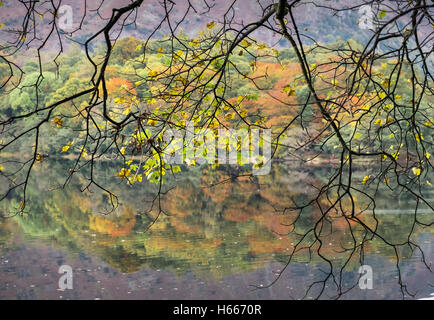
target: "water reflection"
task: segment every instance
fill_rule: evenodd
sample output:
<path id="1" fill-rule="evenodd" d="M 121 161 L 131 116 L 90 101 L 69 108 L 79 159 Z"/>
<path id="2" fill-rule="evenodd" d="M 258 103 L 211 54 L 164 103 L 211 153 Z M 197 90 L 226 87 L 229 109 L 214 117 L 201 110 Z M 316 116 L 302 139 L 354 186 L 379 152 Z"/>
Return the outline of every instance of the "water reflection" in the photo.
<path id="1" fill-rule="evenodd" d="M 176 178 L 169 179 L 167 186 L 176 186 L 162 198 L 164 212 L 149 230 L 145 232 L 154 216 L 145 214 L 155 193 L 155 186 L 146 183 L 130 186 L 119 183 L 108 165 L 98 178 L 106 183 L 119 197 L 119 206 L 113 213 L 105 214 L 110 209 L 108 196 L 96 190 L 92 193 L 79 191 L 85 182 L 84 176 L 77 176 L 65 190 L 56 188 L 63 183 L 58 173 L 67 170 L 68 164 L 63 162 L 46 162 L 40 168 L 29 190 L 30 199 L 28 214 L 3 221 L 0 226 L 0 298 L 40 299 L 51 298 L 91 299 L 95 298 L 178 299 L 190 298 L 263 299 L 285 299 L 302 297 L 308 285 L 320 279 L 326 266 L 323 260 L 306 250 L 299 253 L 273 286 L 267 287 L 281 273 L 298 238 L 290 225 L 295 215 L 283 209 L 292 201 L 308 201 L 314 185 L 323 182 L 331 168 L 318 167 L 307 169 L 301 167 L 275 165 L 270 175 L 261 177 L 228 179 L 228 170 L 188 169 Z M 394 250 L 376 238 L 367 244 L 365 264 L 371 265 L 375 271 L 374 290 L 352 289 L 343 298 L 400 298 Z M 405 238 L 412 226 L 412 200 L 401 193 L 394 197 L 379 190 L 377 216 L 381 221 L 379 229 L 389 240 L 398 242 Z M 429 295 L 434 277 L 420 261 L 420 253 L 403 248 L 399 253 L 402 258 L 401 273 L 411 288 L 419 289 L 418 295 Z M 333 217 L 333 231 L 326 239 L 322 253 L 338 265 L 344 261 L 340 252 L 350 242 L 348 225 L 338 217 Z M 423 248 L 427 262 L 434 261 L 433 228 L 416 230 L 413 237 Z M 61 264 L 70 264 L 74 270 L 74 290 L 62 292 L 57 291 L 58 269 Z M 359 260 L 353 259 L 343 273 L 344 287 L 357 285 Z M 312 209 L 299 222 L 296 232 L 300 233 L 311 227 L 315 217 L 320 213 Z M 3 204 L 2 213 L 9 212 L 20 202 L 12 197 L 9 202 Z M 429 219 L 433 214 L 422 208 L 420 219 Z M 334 289 L 327 287 L 323 298 L 332 297 Z M 305 298 L 314 296 L 314 291 Z"/>

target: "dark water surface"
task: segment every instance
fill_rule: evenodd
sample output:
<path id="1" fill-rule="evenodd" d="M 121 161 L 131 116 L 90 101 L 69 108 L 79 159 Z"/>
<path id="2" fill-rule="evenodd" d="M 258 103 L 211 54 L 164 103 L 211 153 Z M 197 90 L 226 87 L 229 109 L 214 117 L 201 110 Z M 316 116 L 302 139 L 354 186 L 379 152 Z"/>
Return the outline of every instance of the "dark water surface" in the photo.
<path id="1" fill-rule="evenodd" d="M 229 180 L 212 187 L 210 185 L 225 178 L 225 172 L 194 169 L 187 169 L 175 179 L 169 179 L 166 186 L 176 186 L 162 200 L 164 212 L 147 232 L 150 220 L 146 213 L 157 187 L 146 182 L 129 187 L 114 176 L 109 167 L 98 178 L 119 196 L 119 206 L 114 212 L 107 214 L 110 208 L 108 196 L 94 188 L 92 193 L 79 191 L 86 183 L 84 176 L 77 176 L 65 190 L 57 187 L 63 183 L 66 163 L 45 163 L 35 174 L 29 190 L 29 203 L 26 216 L 7 219 L 0 223 L 0 299 L 296 299 L 303 298 L 309 285 L 323 278 L 329 266 L 318 255 L 302 252 L 285 268 L 289 253 L 298 239 L 287 225 L 291 218 L 280 210 L 289 204 L 292 198 L 304 202 L 314 193 L 309 184 L 323 183 L 332 168 L 275 166 L 269 175 L 252 179 L 242 178 Z M 341 299 L 401 299 L 402 294 L 394 250 L 377 238 L 366 244 L 364 264 L 373 268 L 373 290 L 361 290 L 358 285 L 358 271 L 360 264 L 357 258 L 350 262 L 341 275 L 343 287 L 355 287 L 343 295 Z M 405 238 L 412 225 L 414 204 L 409 196 L 404 194 L 393 194 L 381 190 L 377 196 L 377 216 L 381 222 L 380 230 L 387 239 L 398 242 Z M 434 276 L 421 261 L 421 253 L 403 247 L 399 249 L 401 278 L 415 298 L 428 297 L 434 290 Z M 348 242 L 349 226 L 336 220 L 333 232 L 324 244 L 323 253 L 338 265 L 342 259 L 341 246 Z M 434 231 L 432 227 L 416 230 L 411 238 L 421 246 L 428 264 L 434 262 Z M 70 265 L 73 270 L 73 290 L 60 291 L 58 285 L 60 265 Z M 317 212 L 312 208 L 300 222 L 300 232 L 310 227 Z M 11 213 L 20 201 L 12 198 L 0 208 L 3 214 Z M 330 280 L 321 299 L 333 298 L 337 291 Z M 421 205 L 420 210 L 421 219 L 432 219 L 433 213 Z M 423 192 L 431 202 L 434 198 L 434 188 L 427 187 Z M 306 295 L 307 299 L 315 297 L 319 290 L 315 287 Z M 279 274 L 278 280 L 269 287 Z"/>

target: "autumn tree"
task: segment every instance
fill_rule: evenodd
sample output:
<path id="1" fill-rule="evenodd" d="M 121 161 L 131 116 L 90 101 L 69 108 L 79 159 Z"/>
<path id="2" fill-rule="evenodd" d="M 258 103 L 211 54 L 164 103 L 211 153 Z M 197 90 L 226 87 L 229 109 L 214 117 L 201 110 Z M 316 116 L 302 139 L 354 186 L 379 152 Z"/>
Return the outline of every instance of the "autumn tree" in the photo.
<path id="1" fill-rule="evenodd" d="M 171 193 L 165 186 L 165 175 L 180 171 L 181 167 L 171 165 L 170 156 L 185 147 L 194 155 L 187 164 L 193 166 L 197 164 L 194 156 L 208 157 L 202 150 L 208 138 L 187 140 L 190 122 L 198 132 L 215 135 L 218 128 L 271 129 L 271 140 L 261 142 L 271 144 L 273 160 L 283 153 L 309 166 L 313 161 L 325 161 L 334 156 L 337 166 L 326 182 L 313 186 L 317 191 L 302 203 L 295 199 L 275 210 L 294 216 L 290 224 L 295 232 L 309 209 L 319 212 L 309 226 L 305 225 L 289 256 L 288 263 L 300 252 L 318 255 L 328 267 L 324 279 L 313 284 L 320 297 L 327 283 L 336 286 L 338 297 L 343 294 L 342 271 L 349 262 L 358 259 L 363 263 L 365 247 L 372 239 L 380 240 L 394 249 L 399 270 L 400 247 L 421 251 L 412 235 L 415 228 L 432 228 L 434 221 L 420 218 L 421 208 L 432 213 L 434 208 L 423 192 L 425 186 L 431 186 L 433 129 L 432 73 L 433 3 L 426 1 L 322 1 L 282 0 L 254 2 L 252 20 L 247 22 L 240 8 L 245 1 L 219 2 L 162 0 L 150 13 L 147 1 L 137 0 L 116 4 L 108 10 L 103 1 L 96 8 L 73 11 L 80 16 L 72 29 L 65 32 L 59 24 L 59 12 L 62 2 L 16 1 L 21 5 L 16 25 L 1 25 L 7 36 L 0 46 L 1 94 L 16 97 L 0 116 L 0 151 L 9 156 L 1 158 L 2 200 L 16 196 L 19 204 L 11 215 L 26 213 L 27 189 L 33 169 L 46 158 L 55 155 L 46 152 L 40 138 L 48 132 L 65 130 L 69 137 L 58 149 L 57 154 L 74 154 L 75 160 L 65 179 L 65 186 L 74 174 L 86 171 L 87 184 L 84 189 L 97 188 L 106 192 L 113 208 L 117 205 L 116 192 L 108 189 L 95 178 L 95 162 L 109 157 L 118 168 L 118 178 L 128 184 L 150 181 L 156 184 L 158 189 L 150 207 L 143 212 L 155 220 L 165 212 L 161 204 L 163 196 Z M 409 193 L 414 200 L 413 228 L 404 242 L 395 243 L 379 232 L 375 197 L 381 185 L 393 192 Z M 319 12 L 329 20 L 356 17 L 366 37 L 355 40 L 326 41 L 320 33 L 314 34 L 300 21 L 302 13 L 314 15 Z M 61 72 L 68 40 L 79 43 L 88 66 L 79 79 L 70 76 L 67 87 L 56 82 L 54 74 Z M 343 264 L 337 267 L 325 252 L 323 241 L 336 229 L 337 219 L 348 226 L 351 236 L 350 245 L 342 245 Z M 197 17 L 203 22 L 201 30 L 188 30 L 188 22 Z M 43 92 L 49 86 L 57 86 L 55 98 L 48 101 Z M 219 152 L 243 148 L 237 140 L 220 148 Z M 37 62 L 30 76 L 25 70 L 24 62 L 30 58 Z M 371 163 L 364 176 L 354 176 L 355 169 L 366 163 Z M 89 20 L 99 18 L 98 29 L 87 29 Z M 253 174 L 236 170 L 229 179 Z M 206 159 L 213 169 L 220 165 L 216 158 Z M 254 159 L 253 166 L 263 166 L 268 159 Z M 18 160 L 13 154 L 17 147 L 25 148 Z M 133 29 L 140 40 L 123 36 Z M 408 293 L 404 283 L 399 279 L 403 294 Z"/>

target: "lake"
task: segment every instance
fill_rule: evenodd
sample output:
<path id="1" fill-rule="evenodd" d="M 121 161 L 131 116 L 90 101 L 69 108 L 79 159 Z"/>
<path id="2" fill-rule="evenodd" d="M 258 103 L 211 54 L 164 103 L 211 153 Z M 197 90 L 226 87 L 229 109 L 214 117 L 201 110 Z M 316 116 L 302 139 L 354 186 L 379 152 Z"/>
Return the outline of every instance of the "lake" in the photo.
<path id="1" fill-rule="evenodd" d="M 168 177 L 164 188 L 171 189 L 152 203 L 158 189 L 156 185 L 145 182 L 129 186 L 117 176 L 110 165 L 101 163 L 96 178 L 118 196 L 118 207 L 111 211 L 110 197 L 96 188 L 82 192 L 82 188 L 87 184 L 86 175 L 78 175 L 62 190 L 69 162 L 61 160 L 45 162 L 37 168 L 29 186 L 29 202 L 24 215 L 8 218 L 0 222 L 0 299 L 287 299 L 315 299 L 320 292 L 321 283 L 307 291 L 311 284 L 323 281 L 329 266 L 316 252 L 300 251 L 287 266 L 290 253 L 299 239 L 297 234 L 310 228 L 318 215 L 315 209 L 306 212 L 300 220 L 295 233 L 290 226 L 295 214 L 284 210 L 292 201 L 307 202 L 314 192 L 313 185 L 324 183 L 333 166 L 303 166 L 299 164 L 274 164 L 270 174 L 265 176 L 234 178 L 234 168 L 185 168 L 175 177 Z M 395 250 L 375 237 L 364 246 L 364 264 L 370 266 L 373 272 L 372 289 L 361 289 L 358 284 L 360 263 L 357 256 L 347 263 L 341 274 L 335 270 L 345 292 L 340 299 L 401 299 L 403 295 L 399 279 L 416 298 L 428 297 L 434 290 L 434 276 L 421 261 L 421 253 L 406 246 L 398 248 L 400 260 L 398 273 Z M 379 230 L 389 241 L 401 243 L 411 229 L 414 215 L 414 200 L 406 193 L 395 193 L 382 186 L 376 195 L 376 215 L 380 222 Z M 331 232 L 323 240 L 321 252 L 336 266 L 342 266 L 345 261 L 342 250 L 349 242 L 350 227 L 336 217 Z M 415 229 L 411 238 L 421 247 L 428 265 L 434 261 L 434 227 Z M 59 267 L 63 265 L 71 266 L 73 273 L 73 289 L 59 290 Z M 0 206 L 3 216 L 13 212 L 20 202 L 12 196 Z M 335 299 L 337 291 L 330 279 L 325 285 L 320 299 Z M 418 217 L 424 221 L 432 221 L 433 212 L 420 205 Z M 434 188 L 428 186 L 422 191 L 429 201 L 434 201 Z M 363 177 L 367 165 L 359 167 L 354 174 Z M 163 210 L 152 225 L 157 215 L 158 199 Z M 404 298 L 413 298 L 404 291 Z M 364 206 L 362 197 L 357 204 Z"/>

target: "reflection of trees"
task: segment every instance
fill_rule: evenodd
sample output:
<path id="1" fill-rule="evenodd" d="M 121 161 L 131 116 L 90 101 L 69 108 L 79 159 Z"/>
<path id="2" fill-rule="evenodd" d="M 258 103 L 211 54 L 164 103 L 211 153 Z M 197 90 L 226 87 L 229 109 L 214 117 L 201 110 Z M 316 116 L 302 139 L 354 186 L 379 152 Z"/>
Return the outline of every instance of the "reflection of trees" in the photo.
<path id="1" fill-rule="evenodd" d="M 157 269 L 171 269 L 175 272 L 193 272 L 203 277 L 213 276 L 219 277 L 236 272 L 244 272 L 264 266 L 271 258 L 284 263 L 300 237 L 308 231 L 321 213 L 318 209 L 311 208 L 300 216 L 295 230 L 292 223 L 297 216 L 284 210 L 285 204 L 292 200 L 301 203 L 308 202 L 311 189 L 304 182 L 319 183 L 326 170 L 322 168 L 312 171 L 297 168 L 285 169 L 275 166 L 269 176 L 256 177 L 254 181 L 242 178 L 226 183 L 212 185 L 216 181 L 220 181 L 225 175 L 223 170 L 209 172 L 204 176 L 201 171 L 191 170 L 182 176 L 176 187 L 164 200 L 164 210 L 169 214 L 162 216 L 147 232 L 143 232 L 151 221 L 146 215 L 136 215 L 143 204 L 130 194 L 147 192 L 146 188 L 130 188 L 122 184 L 119 196 L 121 204 L 114 214 L 107 215 L 101 214 L 107 199 L 101 194 L 89 195 L 78 191 L 80 183 L 76 181 L 67 192 L 32 190 L 30 214 L 14 218 L 26 235 L 41 238 L 74 254 L 82 251 L 99 257 L 104 261 L 124 272 L 133 272 L 144 266 Z M 344 218 L 338 215 L 331 216 L 326 227 L 330 230 L 320 238 L 324 245 L 320 253 L 327 259 L 332 260 L 337 267 L 345 266 L 346 270 L 355 270 L 359 262 L 356 257 L 348 263 L 345 248 L 351 248 L 352 238 Z M 413 216 L 403 214 L 381 215 L 378 232 L 388 239 L 398 242 L 404 241 Z M 395 251 L 378 239 L 365 243 L 364 251 L 394 257 Z M 299 250 L 295 261 L 302 262 L 323 263 L 322 258 L 311 254 L 317 247 L 304 246 Z M 403 250 L 397 253 L 404 259 L 410 256 L 411 250 Z M 39 181 L 41 185 L 52 179 L 41 174 Z M 55 170 L 61 170 L 61 163 L 54 163 L 50 166 Z M 3 227 L 0 235 L 8 235 L 7 227 Z M 358 229 L 354 224 L 351 229 L 357 235 Z M 391 201 L 384 199 L 386 205 Z"/>
<path id="2" fill-rule="evenodd" d="M 14 248 L 13 236 L 10 225 L 4 222 L 3 222 L 1 223 L 0 224 L 0 252 L 4 252 L 10 250 Z"/>

